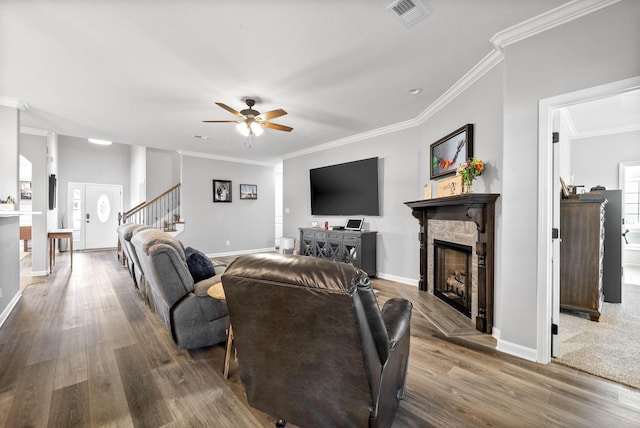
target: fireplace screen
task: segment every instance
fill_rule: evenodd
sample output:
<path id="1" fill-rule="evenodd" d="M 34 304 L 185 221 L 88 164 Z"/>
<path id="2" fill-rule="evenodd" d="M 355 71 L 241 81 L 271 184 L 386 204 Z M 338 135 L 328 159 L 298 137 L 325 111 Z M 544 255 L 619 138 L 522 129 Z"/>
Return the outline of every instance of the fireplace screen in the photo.
<path id="1" fill-rule="evenodd" d="M 472 248 L 467 246 L 444 241 L 434 240 L 434 295 L 441 299 L 468 317 L 471 317 L 471 258 Z"/>

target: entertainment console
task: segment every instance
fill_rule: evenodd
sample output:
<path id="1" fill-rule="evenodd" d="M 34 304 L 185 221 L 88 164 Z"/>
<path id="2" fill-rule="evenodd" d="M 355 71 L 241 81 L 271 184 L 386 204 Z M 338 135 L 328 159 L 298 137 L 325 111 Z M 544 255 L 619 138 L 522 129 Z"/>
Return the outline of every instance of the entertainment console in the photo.
<path id="1" fill-rule="evenodd" d="M 365 271 L 368 275 L 372 277 L 376 276 L 376 241 L 377 231 L 326 230 L 315 228 L 300 228 L 300 255 L 319 257 L 350 264 Z"/>

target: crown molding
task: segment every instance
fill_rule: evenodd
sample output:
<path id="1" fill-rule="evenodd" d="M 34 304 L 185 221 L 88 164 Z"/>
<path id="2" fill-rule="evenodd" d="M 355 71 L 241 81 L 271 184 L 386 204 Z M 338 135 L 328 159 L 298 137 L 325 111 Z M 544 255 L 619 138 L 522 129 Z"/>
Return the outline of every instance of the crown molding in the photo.
<path id="1" fill-rule="evenodd" d="M 574 0 L 556 8 L 508 28 L 497 33 L 489 41 L 498 49 L 502 50 L 507 46 L 569 22 L 619 2 L 620 0 Z"/>
<path id="2" fill-rule="evenodd" d="M 623 126 L 602 128 L 576 133 L 573 137 L 574 140 L 607 135 L 616 134 L 626 133 L 631 132 L 640 131 L 640 124 L 632 124 Z"/>
<path id="3" fill-rule="evenodd" d="M 202 158 L 218 160 L 229 162 L 248 164 L 262 166 L 270 167 L 274 167 L 278 164 L 267 162 L 261 161 L 257 161 L 245 159 L 223 156 L 207 153 L 191 151 L 179 150 L 176 152 L 181 155 L 186 156 Z"/>
<path id="4" fill-rule="evenodd" d="M 48 137 L 51 133 L 50 131 L 36 128 L 26 127 L 22 127 L 21 125 L 20 129 L 20 133 L 23 134 Z"/>
<path id="5" fill-rule="evenodd" d="M 396 124 L 326 143 L 318 146 L 284 155 L 282 159 L 288 159 L 336 147 L 404 129 L 422 124 L 448 104 L 503 60 L 504 56 L 503 49 L 507 46 L 569 22 L 621 1 L 622 0 L 574 0 L 556 8 L 506 29 L 495 34 L 490 40 L 494 48 L 467 73 L 415 118 Z"/>
<path id="6" fill-rule="evenodd" d="M 426 109 L 416 117 L 416 121 L 420 124 L 425 122 L 452 101 L 463 92 L 503 60 L 504 56 L 503 51 L 494 49 L 481 60 L 470 70 Z"/>
<path id="7" fill-rule="evenodd" d="M 396 132 L 417 126 L 419 124 L 414 118 L 406 121 L 379 128 L 369 131 L 363 133 L 357 134 L 337 140 L 298 151 L 286 154 L 281 158 L 286 159 L 293 158 L 341 146 L 387 134 Z"/>
<path id="8" fill-rule="evenodd" d="M 15 108 L 23 112 L 27 111 L 30 107 L 28 103 L 25 101 L 18 99 L 9 97 L 1 96 L 0 97 L 0 105 L 3 106 Z"/>

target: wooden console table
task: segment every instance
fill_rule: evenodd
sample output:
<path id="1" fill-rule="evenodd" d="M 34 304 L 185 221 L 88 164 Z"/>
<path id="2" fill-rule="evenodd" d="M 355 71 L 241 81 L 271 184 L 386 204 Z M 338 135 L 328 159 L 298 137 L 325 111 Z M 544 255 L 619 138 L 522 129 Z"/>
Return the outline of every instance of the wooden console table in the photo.
<path id="1" fill-rule="evenodd" d="M 427 291 L 427 283 L 425 279 L 427 272 L 427 250 L 429 241 L 427 224 L 429 220 L 457 220 L 474 222 L 477 227 L 476 253 L 478 257 L 478 314 L 476 318 L 476 329 L 482 332 L 491 334 L 493 325 L 494 299 L 494 278 L 495 202 L 500 194 L 490 194 L 473 193 L 454 196 L 414 201 L 405 203 L 412 211 L 412 215 L 419 221 L 420 229 L 418 236 L 420 251 L 420 267 L 419 290 Z"/>
<path id="2" fill-rule="evenodd" d="M 52 272 L 52 268 L 55 264 L 55 245 L 56 239 L 69 239 L 70 255 L 70 259 L 71 271 L 73 267 L 73 237 L 72 235 L 73 229 L 55 229 L 48 232 L 49 244 L 49 258 L 50 266 L 49 271 Z"/>

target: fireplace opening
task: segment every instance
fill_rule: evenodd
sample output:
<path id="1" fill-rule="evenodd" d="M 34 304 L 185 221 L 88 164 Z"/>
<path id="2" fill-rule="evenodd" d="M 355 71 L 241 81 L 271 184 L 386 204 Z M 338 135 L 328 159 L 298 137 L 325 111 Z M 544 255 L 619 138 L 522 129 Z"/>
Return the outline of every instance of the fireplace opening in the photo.
<path id="1" fill-rule="evenodd" d="M 434 240 L 434 295 L 471 319 L 471 308 L 472 280 L 471 261 L 472 247 L 445 241 Z"/>

